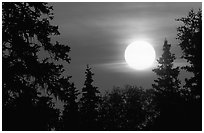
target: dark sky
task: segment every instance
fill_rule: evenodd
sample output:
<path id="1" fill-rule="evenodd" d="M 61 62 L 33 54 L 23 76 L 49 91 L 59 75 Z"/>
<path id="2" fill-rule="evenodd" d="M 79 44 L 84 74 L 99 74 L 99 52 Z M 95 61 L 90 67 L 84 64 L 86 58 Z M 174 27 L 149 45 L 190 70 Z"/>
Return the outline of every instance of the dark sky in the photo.
<path id="1" fill-rule="evenodd" d="M 177 32 L 175 28 L 182 24 L 174 20 L 177 18 L 187 16 L 189 10 L 193 8 L 197 11 L 203 5 L 200 3 L 125 3 L 78 3 L 72 3 L 68 2 L 66 3 L 50 3 L 54 8 L 54 13 L 55 17 L 52 23 L 59 26 L 59 30 L 61 34 L 57 39 L 64 44 L 68 44 L 71 48 L 70 57 L 71 55 L 71 63 L 67 66 L 68 74 L 73 76 L 71 80 L 75 82 L 77 88 L 81 89 L 84 83 L 86 64 L 88 64 L 92 67 L 92 71 L 95 73 L 94 78 L 94 85 L 99 87 L 100 90 L 105 90 L 110 89 L 114 86 L 123 86 L 126 84 L 141 86 L 145 88 L 150 88 L 156 76 L 151 70 L 153 68 L 143 71 L 137 71 L 129 67 L 126 63 L 124 57 L 125 48 L 132 42 L 138 40 L 148 41 L 156 50 L 156 58 L 161 56 L 164 39 L 167 38 L 168 42 L 172 44 L 172 52 L 176 54 L 179 57 L 181 53 L 176 37 Z M 176 65 L 180 65 L 185 62 L 180 59 L 176 60 Z M 154 65 L 156 67 L 156 61 Z"/>

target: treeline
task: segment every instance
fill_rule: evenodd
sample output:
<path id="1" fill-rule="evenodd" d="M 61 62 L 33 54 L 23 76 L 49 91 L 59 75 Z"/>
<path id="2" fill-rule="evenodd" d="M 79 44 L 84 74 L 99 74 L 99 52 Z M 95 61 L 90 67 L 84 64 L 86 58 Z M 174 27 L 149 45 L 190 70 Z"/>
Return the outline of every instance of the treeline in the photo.
<path id="1" fill-rule="evenodd" d="M 52 7 L 45 3 L 18 3 L 4 2 L 2 5 L 2 124 L 3 130 L 97 130 L 193 130 L 202 130 L 202 33 L 202 13 L 200 9 L 198 12 L 190 11 L 188 16 L 177 20 L 184 24 L 177 28 L 179 44 L 183 52 L 182 58 L 187 60 L 190 65 L 183 67 L 174 67 L 175 55 L 170 52 L 171 46 L 165 39 L 163 47 L 163 54 L 158 60 L 158 66 L 153 71 L 158 77 L 152 86 L 152 89 L 144 89 L 140 87 L 128 85 L 122 88 L 117 87 L 102 95 L 97 87 L 93 86 L 93 73 L 88 65 L 85 72 L 86 78 L 81 92 L 75 87 L 74 83 L 70 81 L 71 75 L 63 75 L 64 69 L 63 63 L 70 63 L 70 46 L 51 41 L 51 37 L 55 35 L 59 35 L 58 27 L 50 24 L 50 22 L 53 18 Z M 185 84 L 183 87 L 178 77 L 182 69 L 187 71 L 193 73 L 193 76 L 185 80 Z M 62 110 L 56 107 L 57 101 L 61 101 L 64 105 Z"/>

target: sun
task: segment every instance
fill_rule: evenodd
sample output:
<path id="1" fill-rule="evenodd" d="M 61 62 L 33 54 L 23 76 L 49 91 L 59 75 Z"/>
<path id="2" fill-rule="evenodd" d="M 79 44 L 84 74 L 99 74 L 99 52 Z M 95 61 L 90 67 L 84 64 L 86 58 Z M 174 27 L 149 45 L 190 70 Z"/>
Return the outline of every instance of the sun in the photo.
<path id="1" fill-rule="evenodd" d="M 144 70 L 152 66 L 153 63 L 155 59 L 155 51 L 153 47 L 153 46 L 148 43 L 144 41 L 137 41 L 135 42 L 134 42 L 128 45 L 125 51 L 125 59 L 128 65 L 133 68 L 137 70 Z"/>

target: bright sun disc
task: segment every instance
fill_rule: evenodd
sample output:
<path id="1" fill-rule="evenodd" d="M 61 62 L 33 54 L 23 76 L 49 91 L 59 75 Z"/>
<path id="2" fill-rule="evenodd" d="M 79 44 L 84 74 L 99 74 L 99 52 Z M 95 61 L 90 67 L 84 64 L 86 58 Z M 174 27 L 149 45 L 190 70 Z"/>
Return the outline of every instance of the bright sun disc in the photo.
<path id="1" fill-rule="evenodd" d="M 129 45 L 128 46 L 125 51 L 125 59 L 128 65 L 133 68 L 137 70 L 143 70 L 149 68 L 153 63 L 155 59 L 155 51 L 153 47 L 149 43 L 141 41 L 136 41 L 138 42 L 134 42 Z"/>

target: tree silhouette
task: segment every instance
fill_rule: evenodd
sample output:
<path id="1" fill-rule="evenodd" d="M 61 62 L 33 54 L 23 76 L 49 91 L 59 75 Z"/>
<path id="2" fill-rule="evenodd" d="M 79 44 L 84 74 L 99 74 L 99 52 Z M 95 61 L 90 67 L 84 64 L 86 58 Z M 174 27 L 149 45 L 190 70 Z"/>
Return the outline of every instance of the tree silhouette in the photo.
<path id="1" fill-rule="evenodd" d="M 78 130 L 79 116 L 78 103 L 76 101 L 77 98 L 79 93 L 78 92 L 78 91 L 74 85 L 74 83 L 70 83 L 68 78 L 64 78 L 66 79 L 61 79 L 61 81 L 64 97 L 63 95 L 62 100 L 64 103 L 64 107 L 62 119 L 63 123 L 62 123 L 63 125 L 62 130 Z"/>
<path id="2" fill-rule="evenodd" d="M 97 110 L 100 98 L 98 95 L 98 93 L 100 93 L 96 87 L 92 85 L 93 81 L 93 80 L 92 76 L 95 75 L 91 72 L 91 68 L 87 65 L 86 71 L 85 74 L 86 78 L 85 80 L 84 87 L 82 89 L 82 98 L 80 99 L 81 103 L 81 105 L 80 109 L 83 125 L 81 126 L 85 129 L 83 130 L 97 130 L 97 118 L 98 112 Z"/>
<path id="3" fill-rule="evenodd" d="M 185 124 L 191 129 L 188 130 L 201 130 L 202 128 L 202 12 L 200 8 L 197 13 L 192 10 L 189 13 L 187 17 L 184 17 L 176 20 L 182 22 L 183 24 L 182 26 L 178 27 L 177 32 L 178 30 L 177 39 L 180 40 L 179 46 L 180 46 L 183 52 L 182 58 L 188 60 L 186 61 L 190 64 L 182 68 L 188 72 L 192 72 L 193 73 L 193 77 L 186 79 L 185 78 L 186 82 L 184 87 L 186 91 L 186 98 L 188 105 L 187 110 L 186 108 L 187 112 L 188 110 L 189 122 Z"/>
<path id="4" fill-rule="evenodd" d="M 102 129 L 103 130 L 124 130 L 124 128 L 123 123 L 125 119 L 124 116 L 125 106 L 124 108 L 123 98 L 121 94 L 121 90 L 119 88 L 115 88 L 109 93 L 105 93 L 107 94 L 102 97 L 102 103 L 100 105 L 99 112 L 99 116 L 100 126 Z"/>
<path id="5" fill-rule="evenodd" d="M 134 86 L 127 85 L 125 88 L 119 88 L 121 87 L 113 88 L 112 92 L 108 92 L 102 97 L 102 101 L 103 101 L 100 105 L 99 111 L 99 115 L 100 127 L 104 130 L 118 131 L 123 130 L 145 130 L 153 122 L 155 113 L 156 113 L 153 102 L 153 96 L 152 90 L 145 90 L 145 89 Z"/>
<path id="6" fill-rule="evenodd" d="M 155 82 L 152 86 L 155 90 L 156 99 L 157 103 L 157 107 L 159 108 L 160 112 L 160 114 L 156 122 L 157 125 L 156 130 L 180 130 L 181 124 L 177 123 L 178 122 L 180 117 L 177 111 L 179 111 L 178 107 L 179 107 L 180 98 L 180 94 L 179 89 L 180 82 L 178 78 L 179 72 L 179 67 L 174 67 L 173 64 L 174 60 L 176 59 L 174 54 L 171 54 L 170 50 L 171 46 L 172 45 L 168 44 L 167 40 L 165 39 L 163 47 L 163 53 L 161 57 L 157 60 L 158 62 L 158 67 L 152 70 L 159 76 L 157 80 L 154 80 Z"/>
<path id="7" fill-rule="evenodd" d="M 125 105 L 125 120 L 123 125 L 126 125 L 126 129 L 124 130 L 142 130 L 147 126 L 146 123 L 148 122 L 147 117 L 147 116 L 152 117 L 149 113 L 150 113 L 151 109 L 147 102 L 147 100 L 151 99 L 151 97 L 147 97 L 146 92 L 143 88 L 136 87 L 132 86 L 126 86 L 123 92 L 124 101 Z M 152 119 L 151 117 L 150 119 Z"/>
<path id="8" fill-rule="evenodd" d="M 52 101 L 51 97 L 57 96 L 60 91 L 57 83 L 60 78 L 61 73 L 64 71 L 62 64 L 58 63 L 58 61 L 65 61 L 69 63 L 70 59 L 68 54 L 70 50 L 69 46 L 60 44 L 59 42 L 51 43 L 51 39 L 52 35 L 59 35 L 58 27 L 50 24 L 50 22 L 53 18 L 52 7 L 47 5 L 47 3 L 22 3 L 6 2 L 2 4 L 2 74 L 3 78 L 2 83 L 2 90 L 3 124 L 3 130 L 49 130 L 49 125 L 53 125 L 55 123 L 49 124 L 48 120 L 45 125 L 45 120 L 49 119 L 40 117 L 46 117 L 35 112 L 41 108 L 41 105 L 46 106 L 46 112 L 53 112 L 53 106 L 49 106 Z M 44 119 L 43 128 L 37 127 L 37 123 L 42 119 Z M 39 98 L 43 96 L 50 97 L 49 99 Z"/>
<path id="9" fill-rule="evenodd" d="M 177 19 L 177 21 L 180 21 L 184 23 L 184 25 L 179 27 L 178 28 L 178 38 L 180 41 L 179 45 L 183 51 L 183 55 L 182 58 L 186 59 L 190 64 L 190 66 L 186 66 L 183 68 L 189 72 L 193 72 L 194 76 L 186 81 L 186 87 L 189 88 L 190 88 L 191 94 L 194 98 L 198 98 L 201 99 L 202 86 L 201 88 L 202 83 L 201 79 L 202 65 L 201 58 L 202 60 L 202 51 L 201 53 L 202 45 L 202 11 L 200 10 L 196 13 L 195 14 L 194 10 L 191 10 L 188 15 L 187 17 L 184 17 L 180 19 Z"/>
<path id="10" fill-rule="evenodd" d="M 35 114 L 37 114 L 36 120 L 35 121 L 35 125 L 33 130 L 51 130 L 55 128 L 57 121 L 58 123 L 59 115 L 59 109 L 54 108 L 54 104 L 50 101 L 52 101 L 52 99 L 48 97 L 43 96 L 38 98 L 38 103 L 34 106 L 36 106 Z M 28 118 L 30 118 L 29 115 Z"/>

